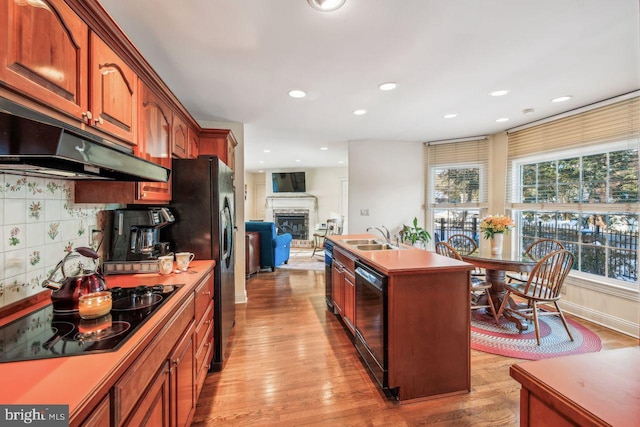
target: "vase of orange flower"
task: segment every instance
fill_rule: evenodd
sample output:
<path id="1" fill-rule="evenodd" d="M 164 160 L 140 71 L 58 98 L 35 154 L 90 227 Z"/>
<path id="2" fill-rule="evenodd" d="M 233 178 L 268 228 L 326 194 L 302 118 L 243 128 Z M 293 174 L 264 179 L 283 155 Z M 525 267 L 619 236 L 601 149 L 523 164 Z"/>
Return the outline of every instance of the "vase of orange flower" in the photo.
<path id="1" fill-rule="evenodd" d="M 484 234 L 484 238 L 491 240 L 491 254 L 498 255 L 502 254 L 503 241 L 504 235 L 509 233 L 509 231 L 516 225 L 510 217 L 503 215 L 490 215 L 482 219 L 481 224 L 481 230 Z"/>

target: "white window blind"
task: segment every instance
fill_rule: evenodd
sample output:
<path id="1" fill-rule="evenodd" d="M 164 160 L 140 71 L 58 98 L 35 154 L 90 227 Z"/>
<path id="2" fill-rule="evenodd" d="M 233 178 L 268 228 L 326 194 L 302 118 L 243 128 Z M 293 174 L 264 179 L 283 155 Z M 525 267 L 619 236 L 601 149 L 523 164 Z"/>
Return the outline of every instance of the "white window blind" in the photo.
<path id="1" fill-rule="evenodd" d="M 514 179 L 517 179 L 513 166 L 514 160 L 559 152 L 575 151 L 576 155 L 586 154 L 596 151 L 605 144 L 617 142 L 625 142 L 623 149 L 637 149 L 640 142 L 640 96 L 574 115 L 509 133 L 508 138 L 508 192 L 507 197 L 512 204 L 518 202 L 518 194 L 514 194 Z"/>

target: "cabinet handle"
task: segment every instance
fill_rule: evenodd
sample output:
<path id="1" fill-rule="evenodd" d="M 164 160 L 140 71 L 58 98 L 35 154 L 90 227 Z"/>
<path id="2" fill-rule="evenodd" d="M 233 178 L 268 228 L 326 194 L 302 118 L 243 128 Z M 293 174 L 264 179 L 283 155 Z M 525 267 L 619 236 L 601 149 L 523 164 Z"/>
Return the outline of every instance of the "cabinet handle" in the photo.
<path id="1" fill-rule="evenodd" d="M 103 118 L 100 116 L 94 120 L 94 123 L 97 125 L 102 125 L 104 122 Z"/>
<path id="2" fill-rule="evenodd" d="M 211 292 L 209 291 L 205 292 L 204 291 L 203 295 L 211 295 Z"/>
<path id="3" fill-rule="evenodd" d="M 82 116 L 89 120 L 91 120 L 93 116 L 91 112 L 89 111 L 87 111 L 82 113 Z"/>

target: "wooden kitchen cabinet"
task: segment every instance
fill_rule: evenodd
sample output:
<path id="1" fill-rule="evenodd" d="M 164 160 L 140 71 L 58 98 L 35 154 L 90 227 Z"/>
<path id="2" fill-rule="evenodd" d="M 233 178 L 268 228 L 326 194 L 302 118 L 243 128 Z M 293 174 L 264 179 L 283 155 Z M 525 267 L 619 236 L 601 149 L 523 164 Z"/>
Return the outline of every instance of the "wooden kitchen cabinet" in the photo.
<path id="1" fill-rule="evenodd" d="M 79 425 L 82 427 L 107 427 L 111 426 L 111 415 L 110 411 L 111 407 L 111 402 L 110 397 L 108 394 L 93 410 L 91 414 Z"/>
<path id="2" fill-rule="evenodd" d="M 355 335 L 355 277 L 354 273 L 355 267 L 355 259 L 351 256 L 337 247 L 334 247 L 333 254 L 333 264 L 332 281 L 334 296 L 334 312 L 340 315 L 343 321 L 351 333 Z M 338 309 L 335 309 L 337 303 Z"/>
<path id="3" fill-rule="evenodd" d="M 137 96 L 138 90 L 136 74 L 108 47 L 106 43 L 95 34 L 90 33 L 90 106 L 84 117 L 88 124 L 121 138 L 131 144 L 136 144 L 137 107 L 138 101 Z"/>
<path id="4" fill-rule="evenodd" d="M 198 131 L 191 127 L 188 127 L 188 158 L 197 158 L 199 154 L 199 135 Z"/>
<path id="5" fill-rule="evenodd" d="M 195 401 L 197 401 L 205 381 L 213 356 L 213 324 L 214 320 L 213 315 L 214 304 L 213 295 L 213 275 L 211 272 L 198 287 L 195 292 L 196 297 L 196 327 L 194 336 L 196 353 L 195 356 L 195 375 L 196 379 L 195 396 Z"/>
<path id="6" fill-rule="evenodd" d="M 56 0 L 32 2 L 8 0 L 0 0 L 0 80 L 2 84 L 21 94 L 48 106 L 68 114 L 78 120 L 82 120 L 82 114 L 88 110 L 88 64 L 89 28 L 62 0 Z"/>
<path id="7" fill-rule="evenodd" d="M 246 278 L 249 278 L 251 274 L 258 273 L 260 269 L 260 258 L 261 254 L 260 249 L 260 232 L 252 232 L 250 231 L 245 233 L 245 272 Z"/>
<path id="8" fill-rule="evenodd" d="M 160 98 L 139 79 L 139 110 L 138 143 L 135 149 L 135 155 L 170 169 L 171 165 L 171 149 L 170 140 L 171 134 L 172 112 Z M 167 182 L 115 182 L 85 181 L 77 182 L 75 186 L 75 202 L 80 203 L 160 204 L 167 204 L 171 199 L 171 179 Z"/>
<path id="9" fill-rule="evenodd" d="M 173 156 L 177 158 L 189 158 L 189 144 L 188 129 L 186 124 L 179 115 L 173 113 L 173 121 L 172 130 L 173 134 L 171 143 Z"/>
<path id="10" fill-rule="evenodd" d="M 189 426 L 195 412 L 196 402 L 196 395 L 194 363 L 195 359 L 194 339 L 192 331 L 188 331 L 184 336 L 170 357 L 170 403 L 171 425 L 178 426 Z"/>
<path id="11" fill-rule="evenodd" d="M 334 313 L 342 317 L 343 313 L 344 295 L 344 266 L 340 263 L 334 258 L 332 266 L 332 292 Z M 334 251 L 335 254 L 335 248 Z"/>
<path id="12" fill-rule="evenodd" d="M 231 130 L 225 129 L 202 129 L 199 136 L 199 155 L 216 155 L 228 166 L 235 171 L 235 148 L 237 145 L 237 141 Z"/>
<path id="13" fill-rule="evenodd" d="M 123 425 L 127 427 L 169 427 L 172 425 L 170 421 L 170 388 L 169 363 L 168 361 L 163 364 L 161 368 L 153 379 L 144 396 L 139 402 L 135 410 L 132 415 Z"/>
<path id="14" fill-rule="evenodd" d="M 149 88 L 142 81 L 140 91 L 141 97 L 139 121 L 140 119 L 139 141 L 136 152 L 137 156 L 171 169 L 171 144 L 170 140 L 171 134 L 172 112 L 164 102 Z M 169 202 L 171 198 L 171 180 L 165 183 L 159 182 L 139 182 L 137 197 L 142 202 Z"/>

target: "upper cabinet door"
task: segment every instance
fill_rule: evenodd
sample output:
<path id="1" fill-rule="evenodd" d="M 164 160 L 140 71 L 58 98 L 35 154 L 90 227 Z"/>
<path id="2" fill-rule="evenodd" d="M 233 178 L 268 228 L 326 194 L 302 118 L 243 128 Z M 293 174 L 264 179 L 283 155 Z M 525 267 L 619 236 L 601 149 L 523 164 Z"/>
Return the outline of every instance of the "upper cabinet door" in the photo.
<path id="1" fill-rule="evenodd" d="M 188 141 L 189 145 L 188 150 L 188 154 L 189 158 L 197 158 L 199 154 L 198 134 L 196 130 L 190 127 L 189 126 L 188 133 Z"/>
<path id="2" fill-rule="evenodd" d="M 140 122 L 139 136 L 136 154 L 140 157 L 171 169 L 171 147 L 170 143 L 172 116 L 172 112 L 160 98 L 140 80 L 140 108 L 139 112 Z M 166 183 L 152 182 L 138 182 L 138 199 L 153 201 L 171 201 L 171 181 Z"/>
<path id="3" fill-rule="evenodd" d="M 173 118 L 173 127 L 172 150 L 174 157 L 181 158 L 188 158 L 188 131 L 187 127 L 185 123 L 181 118 L 181 117 L 174 113 Z"/>
<path id="4" fill-rule="evenodd" d="M 132 144 L 136 143 L 135 134 L 137 96 L 136 75 L 96 34 L 90 33 L 90 57 L 91 101 L 90 105 L 91 117 L 86 117 L 89 124 L 119 137 Z"/>
<path id="5" fill-rule="evenodd" d="M 24 94 L 81 120 L 83 113 L 87 111 L 88 26 L 61 0 L 18 1 L 14 0 L 0 0 L 0 82 Z"/>

